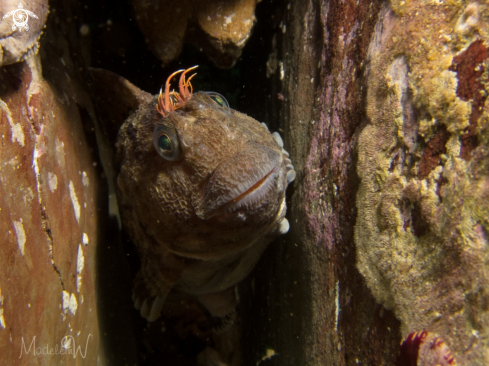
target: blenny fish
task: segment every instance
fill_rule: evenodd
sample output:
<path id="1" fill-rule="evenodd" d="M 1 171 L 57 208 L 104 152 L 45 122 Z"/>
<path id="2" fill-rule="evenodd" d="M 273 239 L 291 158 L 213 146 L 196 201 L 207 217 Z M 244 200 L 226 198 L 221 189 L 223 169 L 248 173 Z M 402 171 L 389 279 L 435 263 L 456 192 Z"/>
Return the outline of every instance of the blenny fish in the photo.
<path id="1" fill-rule="evenodd" d="M 107 71 L 94 69 L 92 73 L 99 84 L 109 82 L 118 85 L 119 101 L 110 117 L 114 120 L 127 115 L 121 126 L 115 125 L 112 133 L 116 142 L 115 167 L 117 171 L 116 192 L 123 226 L 130 236 L 140 256 L 141 266 L 134 283 L 133 294 L 134 305 L 148 321 L 154 321 L 160 316 L 167 294 L 172 290 L 194 295 L 213 317 L 232 322 L 237 302 L 234 287 L 250 273 L 266 247 L 274 238 L 289 231 L 289 223 L 285 217 L 286 209 L 285 194 L 287 185 L 293 181 L 296 174 L 278 133 L 270 133 L 265 124 L 230 108 L 225 98 L 216 92 L 194 92 L 188 74 L 194 68 L 174 72 L 166 82 L 164 90 L 154 96 L 139 89 L 124 79 Z M 170 91 L 170 80 L 180 73 L 178 91 Z"/>

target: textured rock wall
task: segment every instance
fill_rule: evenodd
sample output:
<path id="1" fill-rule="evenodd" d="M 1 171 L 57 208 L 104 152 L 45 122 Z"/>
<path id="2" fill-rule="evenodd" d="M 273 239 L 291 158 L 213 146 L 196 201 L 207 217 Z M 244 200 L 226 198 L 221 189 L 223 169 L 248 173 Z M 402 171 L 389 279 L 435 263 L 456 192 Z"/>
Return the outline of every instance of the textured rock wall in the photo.
<path id="1" fill-rule="evenodd" d="M 425 330 L 438 335 L 444 340 L 458 364 L 484 365 L 489 363 L 488 275 L 489 189 L 488 118 L 486 103 L 488 93 L 489 37 L 488 29 L 489 11 L 487 2 L 452 1 L 448 2 L 393 2 L 384 9 L 377 25 L 367 58 L 369 72 L 368 77 L 367 112 L 369 124 L 361 133 L 358 144 L 359 155 L 358 168 L 361 184 L 357 196 L 358 214 L 355 233 L 359 269 L 376 299 L 386 307 L 393 310 L 400 321 L 403 337 L 412 332 Z"/>
<path id="2" fill-rule="evenodd" d="M 0 334 L 3 360 L 18 360 L 19 364 L 32 365 L 34 346 L 29 355 L 25 354 L 34 338 L 36 347 L 58 347 L 65 336 L 73 336 L 77 345 L 82 344 L 83 354 L 88 343 L 86 363 L 91 364 L 97 359 L 98 339 L 97 309 L 94 293 L 95 283 L 94 260 L 98 231 L 97 192 L 98 187 L 94 162 L 85 138 L 75 96 L 65 89 L 65 95 L 57 93 L 40 75 L 38 57 L 34 56 L 27 61 L 2 68 L 1 122 L 2 148 L 0 152 L 1 176 L 1 230 L 3 234 L 0 259 L 1 317 Z M 42 356 L 42 364 L 57 364 L 62 357 L 69 364 L 75 364 L 74 357 L 55 355 Z M 20 360 L 23 342 L 27 345 Z"/>
<path id="3" fill-rule="evenodd" d="M 288 215 L 291 225 L 290 235 L 268 251 L 249 284 L 248 294 L 262 306 L 255 329 L 247 330 L 261 340 L 250 345 L 255 360 L 273 349 L 272 364 L 393 364 L 399 351 L 399 341 L 415 331 L 414 337 L 428 343 L 420 348 L 418 364 L 431 365 L 437 357 L 447 364 L 487 364 L 487 239 L 488 235 L 487 180 L 487 113 L 485 108 L 488 77 L 487 2 L 444 2 L 359 2 L 319 1 L 287 4 L 277 34 L 277 48 L 270 56 L 268 65 L 275 76 L 277 98 L 283 102 L 284 140 L 298 173 Z"/>
<path id="4" fill-rule="evenodd" d="M 99 323 L 96 295 L 96 252 L 102 230 L 100 224 L 106 201 L 105 181 L 100 179 L 100 164 L 92 141 L 95 128 L 90 98 L 83 88 L 79 71 L 81 60 L 76 57 L 78 50 L 67 42 L 69 28 L 64 24 L 55 25 L 56 13 L 52 8 L 50 28 L 42 40 L 41 55 L 30 53 L 21 57 L 23 61 L 0 67 L 0 230 L 2 237 L 0 243 L 0 345 L 1 363 L 12 365 L 93 365 L 97 362 L 99 347 Z M 33 27 L 32 33 L 38 35 L 43 26 Z M 47 2 L 31 10 L 45 9 L 47 15 Z"/>
<path id="5" fill-rule="evenodd" d="M 275 365 L 394 365 L 401 338 L 399 324 L 392 312 L 379 305 L 356 267 L 356 255 L 353 229 L 357 218 L 356 195 L 358 187 L 356 143 L 360 132 L 367 122 L 365 106 L 367 73 L 366 56 L 382 6 L 382 2 L 360 1 L 304 1 L 285 4 L 276 29 L 276 53 L 272 52 L 268 65 L 272 71 L 277 94 L 273 95 L 281 104 L 281 115 L 284 140 L 298 173 L 289 198 L 291 204 L 287 214 L 292 228 L 284 240 L 279 240 L 267 251 L 248 285 L 245 300 L 256 320 L 248 331 L 254 341 L 244 347 L 251 351 L 244 365 L 260 359 L 270 350 L 277 354 L 268 363 Z"/>

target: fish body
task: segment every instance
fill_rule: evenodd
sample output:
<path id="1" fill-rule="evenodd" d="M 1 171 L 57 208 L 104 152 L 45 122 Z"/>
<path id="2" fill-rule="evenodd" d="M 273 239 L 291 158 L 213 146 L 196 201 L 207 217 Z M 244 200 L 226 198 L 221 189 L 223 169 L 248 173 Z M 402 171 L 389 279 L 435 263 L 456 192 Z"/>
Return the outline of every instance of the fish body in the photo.
<path id="1" fill-rule="evenodd" d="M 207 92 L 192 93 L 190 82 L 180 77 L 180 93 L 169 92 L 169 79 L 165 93 L 155 96 L 141 91 L 126 81 L 128 93 L 134 95 L 131 110 L 117 132 L 115 166 L 117 170 L 117 196 L 123 226 L 129 234 L 140 256 L 141 267 L 134 284 L 133 298 L 142 315 L 150 321 L 158 319 L 167 294 L 173 289 L 196 296 L 213 316 L 226 317 L 234 311 L 236 301 L 233 287 L 249 274 L 268 244 L 279 235 L 288 231 L 289 225 L 286 217 L 285 193 L 287 186 L 295 177 L 295 172 L 279 135 L 270 133 L 265 125 L 248 116 L 230 108 L 224 98 L 217 93 Z"/>

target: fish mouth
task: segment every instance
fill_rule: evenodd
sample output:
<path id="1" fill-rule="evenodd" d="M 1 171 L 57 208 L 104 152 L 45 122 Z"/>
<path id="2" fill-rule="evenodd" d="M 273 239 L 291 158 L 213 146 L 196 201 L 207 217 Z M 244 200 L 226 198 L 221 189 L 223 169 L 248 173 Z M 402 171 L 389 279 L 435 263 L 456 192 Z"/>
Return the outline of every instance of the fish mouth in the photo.
<path id="1" fill-rule="evenodd" d="M 266 186 L 266 183 L 270 181 L 269 177 L 270 178 L 272 174 L 278 170 L 276 166 L 274 169 L 273 169 L 262 178 L 259 180 L 247 190 L 229 202 L 230 203 L 235 203 L 243 199 L 247 196 L 251 194 L 255 194 L 257 190 L 258 191 L 264 186 Z"/>
<path id="2" fill-rule="evenodd" d="M 204 220 L 220 214 L 233 212 L 243 207 L 248 209 L 259 206 L 276 185 L 276 181 L 279 175 L 281 161 L 279 153 L 268 147 L 255 143 L 248 143 L 242 151 L 218 165 L 203 189 L 202 193 L 195 206 L 197 215 Z"/>
<path id="3" fill-rule="evenodd" d="M 223 205 L 219 211 L 221 212 L 230 213 L 237 210 L 241 208 L 249 208 L 258 205 L 267 195 L 274 186 L 274 182 L 278 175 L 278 167 L 274 167 L 271 171 L 267 173 L 264 177 L 260 179 L 248 189 L 244 192 L 227 203 Z"/>

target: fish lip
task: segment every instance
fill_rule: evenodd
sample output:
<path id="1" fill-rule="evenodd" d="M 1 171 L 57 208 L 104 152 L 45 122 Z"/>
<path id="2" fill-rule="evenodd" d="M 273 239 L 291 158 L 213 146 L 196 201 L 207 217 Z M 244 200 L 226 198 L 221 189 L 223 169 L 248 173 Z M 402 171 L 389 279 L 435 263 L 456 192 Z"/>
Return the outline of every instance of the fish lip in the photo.
<path id="1" fill-rule="evenodd" d="M 267 173 L 261 178 L 259 179 L 247 189 L 245 191 L 229 201 L 222 206 L 224 206 L 231 203 L 235 203 L 240 201 L 246 198 L 248 195 L 253 193 L 258 190 L 267 183 L 272 176 L 272 173 L 277 172 L 278 172 L 278 165 L 274 167 Z"/>
<path id="2" fill-rule="evenodd" d="M 214 170 L 200 192 L 195 195 L 194 206 L 197 216 L 205 220 L 222 213 L 229 213 L 246 203 L 249 207 L 259 205 L 261 200 L 269 193 L 271 188 L 276 186 L 276 180 L 280 175 L 283 160 L 278 151 L 262 144 L 254 142 L 249 142 L 235 155 L 221 162 Z M 247 203 L 251 197 L 252 201 Z"/>
<path id="3" fill-rule="evenodd" d="M 279 169 L 279 165 L 276 165 L 267 173 L 257 180 L 252 184 L 243 192 L 239 194 L 235 197 L 228 201 L 224 203 L 220 206 L 209 212 L 209 217 L 212 217 L 224 214 L 228 214 L 233 212 L 246 205 L 242 205 L 247 201 L 253 201 L 249 199 L 253 196 L 258 199 L 265 197 L 274 186 L 273 183 L 274 179 L 278 176 Z"/>

